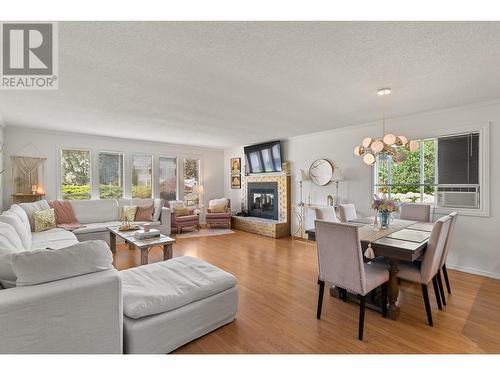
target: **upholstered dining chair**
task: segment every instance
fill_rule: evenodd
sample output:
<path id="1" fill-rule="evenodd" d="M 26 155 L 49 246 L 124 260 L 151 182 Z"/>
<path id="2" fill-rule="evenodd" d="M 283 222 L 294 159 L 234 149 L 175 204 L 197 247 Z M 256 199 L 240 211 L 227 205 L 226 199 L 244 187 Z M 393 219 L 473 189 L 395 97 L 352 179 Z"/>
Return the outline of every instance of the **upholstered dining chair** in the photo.
<path id="1" fill-rule="evenodd" d="M 417 221 L 422 222 L 430 222 L 431 212 L 431 206 L 428 204 L 408 203 L 400 206 L 400 219 L 405 220 Z"/>
<path id="2" fill-rule="evenodd" d="M 340 204 L 339 207 L 339 213 L 340 221 L 344 223 L 354 220 L 358 218 L 354 204 Z"/>
<path id="3" fill-rule="evenodd" d="M 324 292 L 325 282 L 331 283 L 359 296 L 360 302 L 358 339 L 363 340 L 366 295 L 376 288 L 382 285 L 382 297 L 381 301 L 383 316 L 386 317 L 387 309 L 387 283 L 390 275 L 384 264 L 374 263 L 364 263 L 361 245 L 357 226 L 320 220 L 315 220 L 316 235 L 319 271 L 319 292 L 317 310 L 317 319 L 321 318 L 322 305 Z"/>
<path id="4" fill-rule="evenodd" d="M 401 262 L 398 267 L 399 271 L 397 275 L 399 279 L 410 281 L 421 285 L 425 308 L 429 326 L 433 326 L 432 315 L 427 286 L 432 281 L 436 298 L 437 305 L 440 310 L 442 309 L 440 294 L 437 277 L 449 231 L 451 220 L 451 216 L 446 216 L 439 219 L 434 225 L 424 255 L 422 262 Z"/>
<path id="5" fill-rule="evenodd" d="M 339 220 L 336 214 L 335 209 L 332 205 L 327 207 L 318 207 L 314 208 L 315 215 L 315 219 L 319 220 L 323 220 L 333 222 L 339 222 Z"/>
<path id="6" fill-rule="evenodd" d="M 438 273 L 438 281 L 440 284 L 440 288 L 442 292 L 441 296 L 443 300 L 443 304 L 446 304 L 446 299 L 444 295 L 444 289 L 442 285 L 441 277 L 440 273 L 442 270 L 448 293 L 451 294 L 451 288 L 449 280 L 447 271 L 446 264 L 447 259 L 453 237 L 454 230 L 458 216 L 458 212 L 453 212 L 448 215 L 451 217 L 451 221 L 447 239 L 445 245 Z"/>

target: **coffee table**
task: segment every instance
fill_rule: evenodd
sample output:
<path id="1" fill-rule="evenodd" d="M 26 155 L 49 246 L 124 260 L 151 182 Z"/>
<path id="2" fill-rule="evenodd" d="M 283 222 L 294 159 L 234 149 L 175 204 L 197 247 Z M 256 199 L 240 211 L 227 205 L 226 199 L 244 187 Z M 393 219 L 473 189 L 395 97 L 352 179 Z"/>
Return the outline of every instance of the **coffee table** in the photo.
<path id="1" fill-rule="evenodd" d="M 175 239 L 162 234 L 158 237 L 146 239 L 138 239 L 134 237 L 135 231 L 120 231 L 117 226 L 111 226 L 107 228 L 110 234 L 110 247 L 112 252 L 116 254 L 116 237 L 118 236 L 125 240 L 131 250 L 135 248 L 139 249 L 141 254 L 141 265 L 148 264 L 148 255 L 152 247 L 159 246 L 163 246 L 163 260 L 167 260 L 173 258 L 173 244 L 175 243 Z"/>

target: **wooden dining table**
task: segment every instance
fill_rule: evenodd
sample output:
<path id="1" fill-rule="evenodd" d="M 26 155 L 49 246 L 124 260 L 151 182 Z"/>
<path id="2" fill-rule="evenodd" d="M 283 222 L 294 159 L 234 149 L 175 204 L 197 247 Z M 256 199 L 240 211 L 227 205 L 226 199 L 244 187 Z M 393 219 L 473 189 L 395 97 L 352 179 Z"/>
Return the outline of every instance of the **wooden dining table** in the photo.
<path id="1" fill-rule="evenodd" d="M 373 218 L 364 218 L 351 221 L 348 223 L 359 225 L 359 237 L 363 251 L 366 257 L 368 247 L 372 248 L 375 257 L 383 256 L 389 267 L 388 307 L 387 314 L 388 318 L 396 320 L 398 318 L 400 309 L 397 302 L 399 294 L 399 285 L 397 280 L 398 266 L 401 261 L 414 262 L 420 259 L 425 251 L 433 227 L 433 223 L 410 221 L 406 220 L 394 219 L 388 228 L 374 230 L 373 223 Z M 333 286 L 331 293 L 333 295 L 338 294 Z M 315 234 L 314 230 L 308 230 L 308 234 Z"/>

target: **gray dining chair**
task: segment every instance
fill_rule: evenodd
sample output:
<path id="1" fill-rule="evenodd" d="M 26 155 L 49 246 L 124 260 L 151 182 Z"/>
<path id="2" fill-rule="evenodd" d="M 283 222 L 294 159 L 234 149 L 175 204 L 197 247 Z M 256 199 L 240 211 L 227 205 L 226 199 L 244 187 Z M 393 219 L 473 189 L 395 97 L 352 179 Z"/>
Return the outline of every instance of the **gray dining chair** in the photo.
<path id="1" fill-rule="evenodd" d="M 398 267 L 399 271 L 397 275 L 399 279 L 416 283 L 421 285 L 425 308 L 429 326 L 433 326 L 432 315 L 427 286 L 432 281 L 438 307 L 441 311 L 442 308 L 438 283 L 437 276 L 447 239 L 451 221 L 451 216 L 445 216 L 438 220 L 434 225 L 424 255 L 422 262 L 401 262 Z"/>
<path id="2" fill-rule="evenodd" d="M 339 207 L 339 217 L 341 222 L 345 223 L 354 220 L 358 218 L 354 204 L 340 204 Z"/>
<path id="3" fill-rule="evenodd" d="M 400 219 L 405 220 L 417 221 L 422 222 L 430 222 L 431 205 L 427 204 L 412 203 L 408 203 L 400 206 Z"/>
<path id="4" fill-rule="evenodd" d="M 319 220 L 315 220 L 316 235 L 319 271 L 319 292 L 317 310 L 317 319 L 321 318 L 322 305 L 324 292 L 325 281 L 357 295 L 360 301 L 359 322 L 358 336 L 359 340 L 363 340 L 366 295 L 376 288 L 382 285 L 382 295 L 381 304 L 383 316 L 386 317 L 387 311 L 387 285 L 389 274 L 385 264 L 364 263 L 361 245 L 359 238 L 358 227 L 354 225 Z"/>
<path id="5" fill-rule="evenodd" d="M 441 295 L 443 302 L 446 306 L 446 299 L 444 294 L 444 290 L 441 279 L 441 271 L 442 271 L 447 289 L 448 293 L 451 294 L 451 288 L 447 271 L 446 264 L 447 259 L 451 245 L 453 237 L 454 230 L 458 216 L 458 212 L 453 212 L 448 215 L 451 217 L 451 221 L 447 239 L 445 245 L 438 273 L 438 281 L 440 285 Z"/>
<path id="6" fill-rule="evenodd" d="M 323 220 L 333 222 L 339 222 L 339 220 L 336 214 L 335 209 L 332 205 L 327 207 L 318 207 L 314 208 L 315 215 L 315 219 L 319 220 Z"/>

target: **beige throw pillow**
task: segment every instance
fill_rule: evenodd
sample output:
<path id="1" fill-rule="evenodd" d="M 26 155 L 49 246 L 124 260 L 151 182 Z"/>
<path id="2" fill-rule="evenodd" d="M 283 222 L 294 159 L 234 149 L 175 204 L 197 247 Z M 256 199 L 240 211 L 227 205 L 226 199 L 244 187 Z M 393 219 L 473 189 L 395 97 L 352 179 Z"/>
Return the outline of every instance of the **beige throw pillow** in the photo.
<path id="1" fill-rule="evenodd" d="M 35 232 L 39 232 L 54 228 L 56 228 L 56 224 L 55 211 L 52 207 L 48 209 L 42 210 L 34 212 L 33 215 L 34 226 Z"/>
<path id="2" fill-rule="evenodd" d="M 213 205 L 210 209 L 212 214 L 213 213 L 225 213 L 227 212 L 227 208 L 225 204 L 216 204 L 218 205 Z"/>
<path id="3" fill-rule="evenodd" d="M 122 212 L 120 220 L 123 221 L 134 221 L 135 219 L 136 214 L 138 206 L 134 205 L 130 205 L 132 206 L 123 206 L 122 208 Z"/>
<path id="4" fill-rule="evenodd" d="M 178 208 L 174 208 L 174 215 L 177 216 L 185 216 L 189 215 L 189 212 L 187 208 L 185 207 L 176 207 Z"/>

